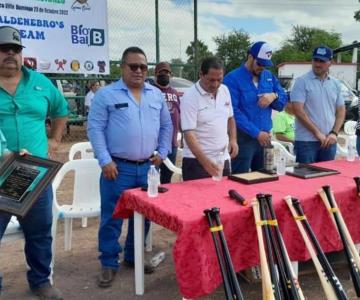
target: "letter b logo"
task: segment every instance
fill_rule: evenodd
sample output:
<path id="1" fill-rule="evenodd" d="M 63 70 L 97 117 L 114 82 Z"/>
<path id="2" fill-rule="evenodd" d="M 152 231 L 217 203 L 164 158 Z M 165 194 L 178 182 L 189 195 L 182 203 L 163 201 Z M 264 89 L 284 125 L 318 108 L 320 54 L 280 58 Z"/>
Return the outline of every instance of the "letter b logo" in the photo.
<path id="1" fill-rule="evenodd" d="M 103 46 L 105 42 L 105 33 L 103 29 L 91 29 L 90 32 L 90 46 Z"/>

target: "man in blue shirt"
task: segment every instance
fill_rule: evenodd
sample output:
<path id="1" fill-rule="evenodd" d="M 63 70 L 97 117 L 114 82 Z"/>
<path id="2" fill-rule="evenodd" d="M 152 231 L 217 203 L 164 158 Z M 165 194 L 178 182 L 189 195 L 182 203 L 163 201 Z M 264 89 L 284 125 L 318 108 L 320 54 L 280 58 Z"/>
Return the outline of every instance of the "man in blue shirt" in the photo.
<path id="1" fill-rule="evenodd" d="M 290 98 L 293 103 L 294 113 L 296 117 L 295 130 L 295 149 L 297 161 L 301 163 L 308 163 L 332 160 L 335 158 L 336 150 L 337 136 L 345 119 L 345 110 L 344 101 L 341 94 L 341 86 L 339 81 L 333 77 L 329 75 L 329 69 L 333 55 L 332 50 L 326 46 L 321 46 L 314 49 L 313 53 L 312 70 L 297 79 L 291 92 Z"/>
<path id="2" fill-rule="evenodd" d="M 147 173 L 151 164 L 160 165 L 171 151 L 172 123 L 168 109 L 163 96 L 160 90 L 144 82 L 148 68 L 145 54 L 139 47 L 130 47 L 124 51 L 122 58 L 122 79 L 96 92 L 88 118 L 88 135 L 96 156 L 102 169 L 102 173 L 100 181 L 101 207 L 101 218 L 99 232 L 99 249 L 101 253 L 99 257 L 102 267 L 98 282 L 99 287 L 106 287 L 110 286 L 119 267 L 119 253 L 123 251 L 118 241 L 121 233 L 123 219 L 113 219 L 112 214 L 116 204 L 122 192 L 126 189 L 147 185 Z M 130 267 L 134 267 L 134 229 L 133 218 L 130 218 L 128 226 L 128 234 L 126 238 L 124 260 L 123 264 Z M 145 268 L 145 274 L 154 271 L 149 268 Z M 146 219 L 145 224 L 147 233 L 149 223 Z M 155 150 L 158 154 L 154 155 Z"/>
<path id="3" fill-rule="evenodd" d="M 260 41 L 253 44 L 249 50 L 246 62 L 236 69 L 227 74 L 224 79 L 224 83 L 229 88 L 237 127 L 237 140 L 239 147 L 239 153 L 236 158 L 232 161 L 232 173 L 239 173 L 247 172 L 251 169 L 253 171 L 263 168 L 263 147 L 271 145 L 271 136 L 270 132 L 272 128 L 271 114 L 273 109 L 282 111 L 287 101 L 287 97 L 277 78 L 268 71 L 264 69 L 273 65 L 271 60 L 272 50 L 266 42 Z"/>

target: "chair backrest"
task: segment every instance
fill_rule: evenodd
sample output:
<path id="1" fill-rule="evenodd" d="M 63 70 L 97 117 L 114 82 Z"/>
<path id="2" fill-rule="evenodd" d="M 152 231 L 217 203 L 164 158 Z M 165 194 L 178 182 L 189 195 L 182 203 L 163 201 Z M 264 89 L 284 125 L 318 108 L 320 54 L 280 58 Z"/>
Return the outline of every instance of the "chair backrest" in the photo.
<path id="1" fill-rule="evenodd" d="M 357 122 L 356 121 L 348 120 L 350 121 L 346 121 L 344 125 L 344 132 L 348 135 L 355 135 L 356 131 L 356 126 Z"/>
<path id="2" fill-rule="evenodd" d="M 72 145 L 69 152 L 69 160 L 74 160 L 77 152 L 80 152 L 80 158 L 83 159 L 90 159 L 94 158 L 94 153 L 90 142 L 80 142 Z"/>
<path id="3" fill-rule="evenodd" d="M 296 157 L 287 150 L 284 145 L 277 141 L 271 141 L 271 143 L 274 147 L 275 151 L 277 149 L 281 150 L 284 155 L 285 155 L 287 163 L 294 163 L 296 161 Z"/>
<path id="4" fill-rule="evenodd" d="M 100 195 L 99 188 L 99 184 L 101 169 L 96 159 L 80 159 L 78 160 L 72 160 L 65 163 L 59 171 L 54 179 L 52 184 L 54 196 L 54 205 L 58 207 L 59 206 L 57 201 L 56 192 L 67 173 L 74 170 L 74 180 L 73 197 L 73 201 L 72 205 L 75 205 L 79 203 L 86 203 L 90 205 L 92 203 L 99 204 Z"/>
<path id="5" fill-rule="evenodd" d="M 163 162 L 168 169 L 174 173 L 180 175 L 182 175 L 182 169 L 178 167 L 175 166 L 169 159 L 170 158 L 166 158 Z"/>

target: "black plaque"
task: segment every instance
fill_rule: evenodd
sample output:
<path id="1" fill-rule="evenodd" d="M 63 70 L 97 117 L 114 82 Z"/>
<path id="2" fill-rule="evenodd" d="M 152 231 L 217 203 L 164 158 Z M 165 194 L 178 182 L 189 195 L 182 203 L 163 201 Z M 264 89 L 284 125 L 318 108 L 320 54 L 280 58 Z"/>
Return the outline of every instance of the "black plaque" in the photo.
<path id="1" fill-rule="evenodd" d="M 24 217 L 35 202 L 41 193 L 50 183 L 55 176 L 57 172 L 61 167 L 62 163 L 55 161 L 41 158 L 30 155 L 21 156 L 17 153 L 12 153 L 4 157 L 0 164 L 0 211 L 4 211 L 13 215 Z"/>
<path id="2" fill-rule="evenodd" d="M 322 167 L 315 166 L 307 164 L 297 164 L 299 165 L 295 166 L 293 171 L 287 171 L 286 174 L 289 175 L 305 179 L 320 177 L 338 174 L 340 174 L 340 172 L 336 170 Z"/>

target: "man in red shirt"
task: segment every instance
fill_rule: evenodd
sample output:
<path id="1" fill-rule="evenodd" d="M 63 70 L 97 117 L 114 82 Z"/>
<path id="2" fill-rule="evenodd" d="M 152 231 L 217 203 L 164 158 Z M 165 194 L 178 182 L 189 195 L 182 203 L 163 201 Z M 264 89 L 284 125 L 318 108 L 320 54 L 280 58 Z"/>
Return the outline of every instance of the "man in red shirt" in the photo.
<path id="1" fill-rule="evenodd" d="M 170 77 L 172 73 L 170 64 L 166 62 L 161 62 L 156 65 L 155 70 L 155 85 L 160 89 L 164 96 L 170 113 L 173 125 L 172 151 L 172 153 L 168 155 L 169 160 L 175 165 L 178 144 L 177 140 L 177 136 L 180 129 L 180 100 L 179 93 L 175 89 L 170 86 Z M 171 183 L 172 172 L 162 163 L 161 168 L 161 177 L 160 179 L 161 183 Z"/>

